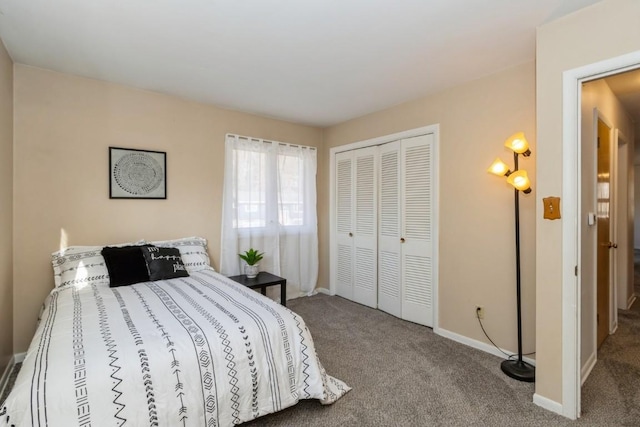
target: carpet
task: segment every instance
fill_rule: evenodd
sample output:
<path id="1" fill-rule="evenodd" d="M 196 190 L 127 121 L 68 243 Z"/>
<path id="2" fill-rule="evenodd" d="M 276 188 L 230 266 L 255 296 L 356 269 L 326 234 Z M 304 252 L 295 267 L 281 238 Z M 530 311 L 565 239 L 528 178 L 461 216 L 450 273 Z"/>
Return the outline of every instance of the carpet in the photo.
<path id="1" fill-rule="evenodd" d="M 333 405 L 325 407 L 314 401 L 304 401 L 287 410 L 258 419 L 247 425 L 258 426 L 438 426 L 562 425 L 566 420 L 533 404 L 534 384 L 518 382 L 504 375 L 500 369 L 501 359 L 434 334 L 430 328 L 404 321 L 380 311 L 371 309 L 338 297 L 317 295 L 291 301 L 290 307 L 305 318 L 314 338 L 320 359 L 329 373 L 347 382 L 354 389 Z"/>

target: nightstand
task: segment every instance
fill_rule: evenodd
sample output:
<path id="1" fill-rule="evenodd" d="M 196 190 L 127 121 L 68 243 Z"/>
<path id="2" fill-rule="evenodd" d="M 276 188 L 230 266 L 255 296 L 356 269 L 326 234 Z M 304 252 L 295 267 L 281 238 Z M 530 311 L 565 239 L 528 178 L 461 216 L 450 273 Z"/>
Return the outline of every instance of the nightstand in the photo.
<path id="1" fill-rule="evenodd" d="M 286 307 L 286 279 L 267 272 L 259 272 L 257 277 L 250 279 L 245 275 L 230 276 L 229 279 L 248 287 L 252 289 L 260 288 L 262 295 L 266 295 L 266 287 L 280 285 L 281 295 L 281 304 Z"/>

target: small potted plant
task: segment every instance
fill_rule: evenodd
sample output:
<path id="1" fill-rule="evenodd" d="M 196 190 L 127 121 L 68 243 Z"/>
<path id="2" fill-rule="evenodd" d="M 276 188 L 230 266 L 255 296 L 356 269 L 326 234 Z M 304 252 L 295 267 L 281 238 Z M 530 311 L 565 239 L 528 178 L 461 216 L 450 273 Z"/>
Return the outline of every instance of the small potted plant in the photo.
<path id="1" fill-rule="evenodd" d="M 245 273 L 249 279 L 255 278 L 258 274 L 259 268 L 259 261 L 263 259 L 264 253 L 261 253 L 257 250 L 251 248 L 243 254 L 238 254 L 241 259 L 245 261 Z"/>

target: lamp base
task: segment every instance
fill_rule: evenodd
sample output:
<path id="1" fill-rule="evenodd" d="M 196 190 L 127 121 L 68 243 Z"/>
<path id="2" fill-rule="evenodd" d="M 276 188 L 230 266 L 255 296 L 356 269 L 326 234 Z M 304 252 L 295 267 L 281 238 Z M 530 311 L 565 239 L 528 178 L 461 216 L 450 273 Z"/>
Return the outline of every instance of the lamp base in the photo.
<path id="1" fill-rule="evenodd" d="M 535 382 L 535 367 L 528 363 L 523 361 L 515 360 L 504 360 L 501 364 L 501 368 L 504 373 L 510 377 L 517 380 L 527 382 Z"/>

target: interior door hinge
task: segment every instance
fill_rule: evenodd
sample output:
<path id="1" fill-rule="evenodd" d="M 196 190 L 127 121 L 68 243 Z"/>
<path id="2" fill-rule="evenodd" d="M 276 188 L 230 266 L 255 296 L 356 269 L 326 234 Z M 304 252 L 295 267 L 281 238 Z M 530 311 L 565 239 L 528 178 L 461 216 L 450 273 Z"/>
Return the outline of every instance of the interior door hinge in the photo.
<path id="1" fill-rule="evenodd" d="M 578 275 L 578 267 L 576 264 L 574 271 L 575 276 L 577 277 Z"/>
<path id="2" fill-rule="evenodd" d="M 599 150 L 600 146 L 600 137 L 597 137 L 597 147 Z"/>

